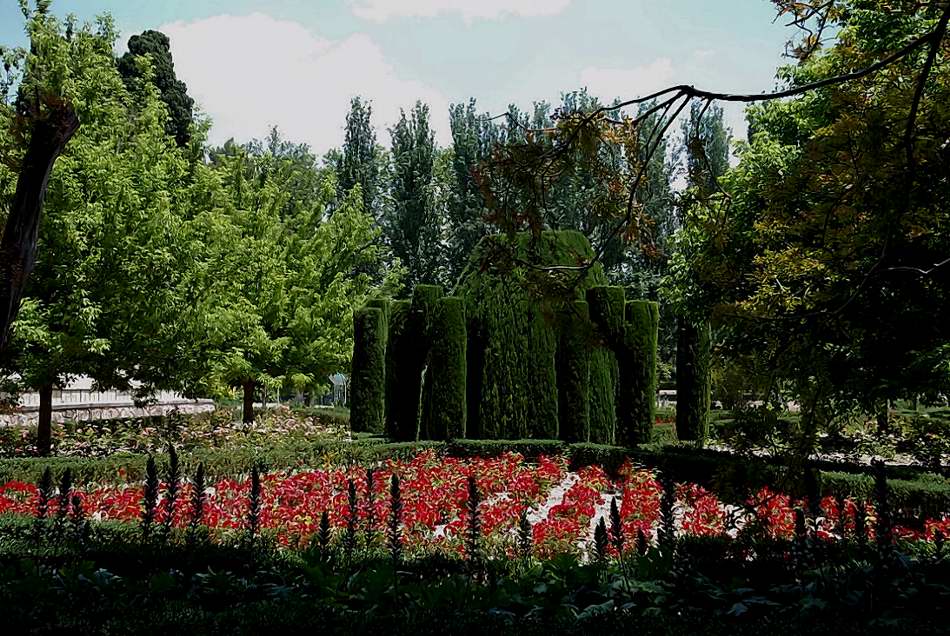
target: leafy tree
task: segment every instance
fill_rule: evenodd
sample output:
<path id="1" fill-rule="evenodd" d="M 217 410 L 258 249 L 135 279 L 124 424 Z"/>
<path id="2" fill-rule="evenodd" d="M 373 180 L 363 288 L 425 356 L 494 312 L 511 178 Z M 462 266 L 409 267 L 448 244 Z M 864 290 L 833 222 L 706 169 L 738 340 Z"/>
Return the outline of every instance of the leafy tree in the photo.
<path id="1" fill-rule="evenodd" d="M 429 125 L 429 107 L 418 101 L 408 117 L 402 112 L 399 120 L 390 131 L 392 139 L 392 184 L 390 190 L 391 200 L 383 218 L 383 225 L 385 236 L 394 256 L 400 259 L 408 273 L 406 282 L 409 288 L 421 283 L 435 283 L 440 280 L 441 222 L 435 205 L 433 176 L 436 154 L 434 134 Z"/>
<path id="2" fill-rule="evenodd" d="M 673 271 L 681 303 L 696 308 L 709 308 L 722 327 L 723 347 L 733 360 L 751 356 L 771 370 L 772 387 L 788 386 L 802 407 L 801 452 L 809 450 L 820 427 L 855 405 L 872 412 L 885 400 L 946 387 L 948 378 L 947 315 L 950 238 L 946 230 L 948 109 L 950 78 L 945 39 L 950 9 L 937 4 L 895 6 L 879 1 L 834 2 L 834 11 L 823 14 L 835 36 L 833 45 L 822 50 L 805 41 L 800 64 L 783 69 L 780 75 L 790 88 L 820 84 L 802 96 L 750 108 L 750 143 L 739 145 L 740 164 L 719 180 L 723 190 L 692 210 Z M 851 73 L 850 82 L 820 82 Z"/>
<path id="3" fill-rule="evenodd" d="M 707 432 L 711 381 L 711 336 L 708 312 L 694 308 L 673 306 L 676 315 L 676 382 L 677 398 L 676 429 L 678 439 L 704 441 Z M 691 106 L 689 117 L 681 123 L 681 151 L 685 156 L 688 188 L 681 198 L 680 209 L 688 212 L 693 205 L 706 200 L 719 190 L 719 180 L 729 168 L 729 152 L 730 134 L 724 125 L 722 108 L 694 102 Z M 689 225 L 694 218 L 686 213 L 680 217 L 679 223 Z M 689 232 L 693 229 L 689 227 L 684 231 Z"/>
<path id="4" fill-rule="evenodd" d="M 253 397 L 258 387 L 292 386 L 299 390 L 322 387 L 328 374 L 344 366 L 352 344 L 352 310 L 364 303 L 371 289 L 371 280 L 361 269 L 380 260 L 382 253 L 375 240 L 379 232 L 370 216 L 363 212 L 361 191 L 355 187 L 331 216 L 324 214 L 337 195 L 334 173 L 323 174 L 319 189 L 291 206 L 288 180 L 303 181 L 298 170 L 312 170 L 313 160 L 297 161 L 298 152 L 275 155 L 258 143 L 241 146 L 231 143 L 214 153 L 218 173 L 229 200 L 227 218 L 214 220 L 204 257 L 212 265 L 202 283 L 208 289 L 197 314 L 204 317 L 205 331 L 194 338 L 200 344 L 199 357 L 207 356 L 209 368 L 205 371 L 212 387 L 237 386 L 244 390 L 244 421 L 253 421 Z"/>
<path id="5" fill-rule="evenodd" d="M 8 205 L 4 200 L 5 223 L 0 243 L 0 353 L 6 347 L 11 326 L 17 315 L 26 283 L 35 265 L 39 224 L 50 173 L 57 159 L 79 127 L 79 116 L 73 104 L 83 97 L 76 94 L 73 80 L 87 69 L 91 59 L 102 57 L 105 44 L 111 42 L 112 24 L 107 20 L 101 20 L 97 32 L 85 25 L 77 34 L 72 19 L 64 25 L 49 14 L 49 0 L 38 0 L 34 11 L 25 0 L 19 0 L 31 45 L 29 50 L 0 48 L 3 70 L 0 76 L 0 123 L 10 134 L 2 145 L 3 163 L 16 174 L 16 186 Z M 2 181 L 6 190 L 13 180 L 8 176 Z"/>
<path id="6" fill-rule="evenodd" d="M 141 69 L 135 58 L 148 55 L 151 60 L 152 73 L 151 78 L 160 91 L 162 100 L 166 105 L 169 116 L 166 123 L 168 134 L 172 135 L 180 146 L 186 145 L 190 138 L 190 128 L 192 124 L 194 101 L 187 93 L 187 85 L 176 77 L 168 36 L 158 31 L 149 30 L 129 38 L 128 51 L 118 60 L 118 68 L 123 77 L 130 80 L 141 76 Z"/>
<path id="7" fill-rule="evenodd" d="M 37 266 L 27 285 L 19 321 L 14 326 L 11 348 L 4 364 L 6 370 L 19 373 L 24 384 L 40 391 L 38 447 L 41 454 L 49 451 L 52 389 L 83 373 L 106 385 L 129 389 L 136 372 L 148 364 L 134 354 L 143 351 L 167 352 L 156 329 L 169 318 L 166 307 L 168 283 L 182 266 L 167 256 L 167 243 L 174 240 L 182 224 L 174 203 L 183 202 L 183 183 L 188 172 L 188 159 L 165 134 L 166 111 L 156 89 L 146 80 L 126 86 L 116 69 L 111 47 L 115 36 L 107 20 L 94 32 L 87 26 L 70 37 L 85 40 L 83 64 L 76 64 L 70 81 L 84 122 L 50 177 L 44 222 L 39 228 Z M 167 359 L 154 361 L 167 372 Z M 142 71 L 147 78 L 150 66 L 144 62 Z"/>

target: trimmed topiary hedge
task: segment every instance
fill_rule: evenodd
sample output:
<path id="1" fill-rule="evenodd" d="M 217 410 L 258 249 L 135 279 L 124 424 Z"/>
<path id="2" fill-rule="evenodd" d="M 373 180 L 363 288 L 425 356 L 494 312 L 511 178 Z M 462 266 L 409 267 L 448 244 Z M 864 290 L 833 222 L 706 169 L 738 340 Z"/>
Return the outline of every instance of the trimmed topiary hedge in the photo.
<path id="1" fill-rule="evenodd" d="M 407 300 L 396 300 L 391 303 L 388 343 L 386 357 L 386 407 L 385 430 L 388 437 L 395 441 L 411 441 L 416 439 L 416 416 L 418 405 L 418 390 L 414 394 L 406 388 L 411 384 L 409 379 L 416 364 L 414 346 L 419 337 L 416 333 L 417 326 L 412 316 L 411 302 Z"/>
<path id="2" fill-rule="evenodd" d="M 386 339 L 388 328 L 384 321 L 384 311 L 375 307 L 364 307 L 354 312 L 354 353 L 352 361 L 350 392 L 351 400 L 350 421 L 353 431 L 380 433 L 384 432 L 385 410 L 386 347 Z"/>
<path id="3" fill-rule="evenodd" d="M 622 346 L 616 352 L 620 369 L 620 380 L 618 386 L 618 427 L 617 442 L 629 446 L 650 442 L 654 425 L 656 398 L 656 367 L 659 311 L 657 303 L 650 301 L 631 301 L 625 304 Z"/>
<path id="4" fill-rule="evenodd" d="M 640 444 L 649 440 L 655 400 L 657 304 L 625 301 L 623 288 L 605 286 L 606 278 L 599 264 L 572 270 L 569 277 L 540 274 L 536 266 L 572 267 L 594 261 L 594 254 L 585 236 L 573 231 L 546 231 L 539 235 L 525 234 L 488 236 L 480 242 L 456 289 L 464 305 L 457 314 L 464 317 L 464 330 L 438 323 L 442 289 L 428 284 L 415 287 L 411 304 L 373 301 L 388 318 L 385 393 L 385 430 L 394 441 L 465 436 L 493 439 L 556 438 L 577 442 Z"/>
<path id="5" fill-rule="evenodd" d="M 464 301 L 460 298 L 450 296 L 439 299 L 435 306 L 430 327 L 432 344 L 426 377 L 427 393 L 423 421 L 427 425 L 420 433 L 420 438 L 439 440 L 462 438 L 466 436 L 466 376 L 467 368 L 466 355 L 467 339 Z"/>
<path id="6" fill-rule="evenodd" d="M 559 349 L 558 372 L 559 424 L 559 439 L 569 442 L 585 442 L 590 439 L 591 379 L 591 346 L 593 337 L 589 316 L 589 309 L 586 301 L 575 301 L 562 318 L 561 337 Z"/>

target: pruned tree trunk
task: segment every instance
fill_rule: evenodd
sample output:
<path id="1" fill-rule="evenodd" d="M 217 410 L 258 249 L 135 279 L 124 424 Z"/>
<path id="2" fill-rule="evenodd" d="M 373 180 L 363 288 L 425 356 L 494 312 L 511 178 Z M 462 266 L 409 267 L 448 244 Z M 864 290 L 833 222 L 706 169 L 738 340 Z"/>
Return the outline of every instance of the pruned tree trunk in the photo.
<path id="1" fill-rule="evenodd" d="M 253 423 L 254 419 L 254 395 L 256 384 L 253 380 L 246 380 L 243 384 L 243 398 L 242 421 L 248 424 Z"/>
<path id="2" fill-rule="evenodd" d="M 889 420 L 889 400 L 884 400 L 879 404 L 876 415 L 876 421 L 879 433 L 886 434 L 890 431 Z"/>
<path id="3" fill-rule="evenodd" d="M 44 105 L 44 115 L 34 121 L 30 141 L 20 169 L 15 192 L 0 242 L 0 351 L 4 350 L 8 342 L 10 329 L 16 317 L 27 280 L 35 265 L 40 217 L 50 175 L 55 162 L 79 126 L 79 120 L 73 108 L 62 100 L 46 99 Z"/>
<path id="4" fill-rule="evenodd" d="M 41 456 L 48 456 L 51 451 L 51 432 L 52 410 L 52 397 L 53 387 L 52 383 L 46 383 L 39 387 L 39 406 L 37 430 L 37 453 Z"/>

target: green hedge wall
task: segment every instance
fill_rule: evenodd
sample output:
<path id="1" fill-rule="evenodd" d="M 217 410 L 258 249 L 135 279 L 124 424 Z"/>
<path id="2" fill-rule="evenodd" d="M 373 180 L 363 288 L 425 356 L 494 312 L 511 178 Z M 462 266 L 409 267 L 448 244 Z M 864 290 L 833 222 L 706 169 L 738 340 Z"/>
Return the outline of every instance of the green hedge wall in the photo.
<path id="1" fill-rule="evenodd" d="M 457 293 L 465 299 L 468 322 L 468 435 L 488 438 L 557 437 L 559 433 L 558 350 L 562 342 L 561 319 L 566 307 L 575 301 L 584 299 L 584 291 L 591 286 L 604 284 L 606 279 L 598 263 L 581 278 L 561 287 L 555 286 L 550 275 L 539 276 L 537 270 L 524 266 L 524 262 L 546 265 L 573 265 L 591 260 L 594 256 L 588 240 L 576 231 L 544 231 L 538 237 L 525 233 L 514 237 L 488 236 L 480 242 L 458 284 Z M 600 368 L 590 376 L 595 384 L 591 389 L 601 396 L 614 390 L 604 384 L 610 380 L 609 371 Z M 606 400 L 598 400 L 597 407 L 604 407 Z M 607 362 L 602 354 L 596 361 Z"/>
<path id="2" fill-rule="evenodd" d="M 384 431 L 385 414 L 386 344 L 387 327 L 383 321 L 384 313 L 381 309 L 373 307 L 364 307 L 354 312 L 354 352 L 352 362 L 350 394 L 351 398 L 350 421 L 353 431 L 380 433 Z"/>
<path id="3" fill-rule="evenodd" d="M 698 325 L 686 318 L 680 318 L 677 327 L 676 373 L 676 428 L 678 440 L 704 441 L 708 435 L 710 408 L 710 328 L 708 322 Z"/>
<path id="4" fill-rule="evenodd" d="M 562 319 L 562 325 L 558 371 L 559 421 L 559 439 L 569 442 L 586 442 L 590 439 L 591 375 L 591 346 L 593 338 L 589 315 L 589 308 L 586 301 L 575 301 L 569 308 Z"/>
<path id="5" fill-rule="evenodd" d="M 449 296 L 439 299 L 435 306 L 431 323 L 431 350 L 426 378 L 428 388 L 423 420 L 428 426 L 420 431 L 420 438 L 439 440 L 462 438 L 466 436 L 466 378 L 467 368 L 466 355 L 467 339 L 464 301 L 457 297 Z"/>

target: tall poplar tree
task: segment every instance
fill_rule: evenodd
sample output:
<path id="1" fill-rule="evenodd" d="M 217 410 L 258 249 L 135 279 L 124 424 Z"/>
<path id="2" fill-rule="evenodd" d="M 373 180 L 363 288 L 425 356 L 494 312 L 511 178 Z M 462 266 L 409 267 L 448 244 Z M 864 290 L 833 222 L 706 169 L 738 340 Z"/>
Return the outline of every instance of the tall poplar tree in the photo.
<path id="1" fill-rule="evenodd" d="M 485 218 L 485 201 L 477 180 L 479 165 L 490 158 L 493 147 L 502 140 L 503 127 L 494 123 L 487 114 L 477 114 L 475 99 L 471 99 L 468 103 L 451 105 L 449 112 L 453 144 L 451 156 L 451 175 L 450 192 L 446 208 L 446 260 L 448 282 L 453 283 L 467 264 L 471 253 L 478 241 L 493 230 Z"/>
<path id="2" fill-rule="evenodd" d="M 393 253 L 407 269 L 407 290 L 420 283 L 436 283 L 441 281 L 441 219 L 435 204 L 433 175 L 436 152 L 434 134 L 429 125 L 429 107 L 418 101 L 408 116 L 403 111 L 398 122 L 390 131 L 392 139 L 392 170 L 389 207 L 385 212 L 382 222 L 386 238 Z"/>
<path id="3" fill-rule="evenodd" d="M 382 159 L 377 144 L 376 135 L 371 123 L 372 105 L 358 96 L 351 100 L 350 110 L 346 117 L 345 136 L 342 151 L 337 160 L 337 171 L 340 191 L 345 196 L 354 186 L 360 185 L 364 210 L 376 219 L 379 213 L 378 202 L 378 193 Z"/>

